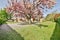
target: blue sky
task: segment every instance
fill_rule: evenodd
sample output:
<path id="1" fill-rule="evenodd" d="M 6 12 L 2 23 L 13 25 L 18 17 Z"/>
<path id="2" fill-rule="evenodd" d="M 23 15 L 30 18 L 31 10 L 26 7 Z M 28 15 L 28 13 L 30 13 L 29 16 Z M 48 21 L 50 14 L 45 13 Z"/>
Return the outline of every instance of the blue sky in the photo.
<path id="1" fill-rule="evenodd" d="M 59 9 L 60 11 L 60 0 L 56 0 L 56 5 L 52 8 L 54 9 L 48 9 L 48 11 L 46 12 L 44 12 L 44 16 L 45 16 L 50 13 L 56 10 L 59 12 L 60 12 Z M 0 8 L 2 8 L 6 7 L 6 5 L 7 3 L 8 5 L 7 0 L 0 0 Z"/>

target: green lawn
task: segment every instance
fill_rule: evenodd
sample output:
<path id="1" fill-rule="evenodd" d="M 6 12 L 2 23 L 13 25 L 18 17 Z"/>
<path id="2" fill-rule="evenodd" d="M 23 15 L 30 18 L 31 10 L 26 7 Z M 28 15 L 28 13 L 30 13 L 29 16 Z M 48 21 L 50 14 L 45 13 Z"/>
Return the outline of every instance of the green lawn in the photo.
<path id="1" fill-rule="evenodd" d="M 59 35 L 57 34 L 58 32 L 56 32 L 57 30 L 55 30 L 56 28 L 55 26 L 56 26 L 56 23 L 55 22 L 51 22 L 51 21 L 43 22 L 39 24 L 30 24 L 30 25 L 24 25 L 24 27 L 13 27 L 13 26 L 12 27 L 9 27 L 7 24 L 8 28 L 7 28 L 4 26 L 5 28 L 3 28 L 1 29 L 1 27 L 0 27 L 0 40 L 50 40 L 51 39 L 51 40 L 54 40 L 56 38 L 57 39 L 58 37 L 57 38 L 55 34 L 57 34 L 57 36 Z M 7 30 L 4 29 L 6 28 Z M 55 33 L 54 32 L 55 31 Z M 59 30 L 59 29 L 58 29 Z M 53 35 L 54 35 L 54 36 Z"/>
<path id="2" fill-rule="evenodd" d="M 50 40 L 51 37 L 55 28 L 55 24 L 57 24 L 55 22 L 47 21 L 48 22 L 44 22 L 40 24 L 34 24 L 36 25 L 32 24 L 34 25 L 28 25 L 25 27 L 17 28 L 19 27 L 10 27 L 13 29 L 23 37 L 24 37 L 24 40 Z"/>
<path id="3" fill-rule="evenodd" d="M 51 35 L 51 40 L 60 40 L 60 24 L 58 23 L 56 23 L 55 29 L 52 36 Z"/>

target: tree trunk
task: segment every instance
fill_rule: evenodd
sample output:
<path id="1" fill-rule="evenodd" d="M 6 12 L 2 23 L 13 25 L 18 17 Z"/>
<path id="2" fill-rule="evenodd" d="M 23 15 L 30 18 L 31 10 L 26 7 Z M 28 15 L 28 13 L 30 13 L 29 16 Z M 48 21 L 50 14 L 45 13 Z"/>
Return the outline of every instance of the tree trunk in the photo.
<path id="1" fill-rule="evenodd" d="M 28 21 L 30 25 L 32 23 L 31 19 Z"/>

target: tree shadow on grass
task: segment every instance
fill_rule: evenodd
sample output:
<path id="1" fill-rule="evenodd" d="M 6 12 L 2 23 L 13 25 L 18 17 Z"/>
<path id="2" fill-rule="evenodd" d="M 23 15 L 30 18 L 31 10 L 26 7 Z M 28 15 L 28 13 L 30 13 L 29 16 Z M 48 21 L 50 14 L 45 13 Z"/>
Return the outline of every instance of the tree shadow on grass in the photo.
<path id="1" fill-rule="evenodd" d="M 34 24 L 41 28 L 42 27 L 48 27 L 48 25 L 40 24 Z"/>
<path id="2" fill-rule="evenodd" d="M 23 22 L 17 25 L 36 25 L 41 28 L 42 27 L 48 27 L 48 25 L 41 24 L 38 22 L 34 22 L 30 24 L 27 22 Z"/>
<path id="3" fill-rule="evenodd" d="M 60 24 L 58 23 L 57 22 L 53 33 L 50 39 L 51 40 L 60 40 Z"/>
<path id="4" fill-rule="evenodd" d="M 14 30 L 6 24 L 4 24 L 4 25 L 0 27 L 0 40 L 24 40 L 24 38 Z"/>

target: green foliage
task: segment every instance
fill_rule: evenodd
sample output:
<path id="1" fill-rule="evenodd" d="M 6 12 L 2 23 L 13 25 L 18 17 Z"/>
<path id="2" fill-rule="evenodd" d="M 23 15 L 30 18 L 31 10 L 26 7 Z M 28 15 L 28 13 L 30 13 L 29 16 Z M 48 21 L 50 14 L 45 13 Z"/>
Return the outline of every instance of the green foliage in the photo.
<path id="1" fill-rule="evenodd" d="M 59 17 L 55 19 L 55 23 L 56 22 L 60 24 L 60 17 Z"/>
<path id="2" fill-rule="evenodd" d="M 59 12 L 56 11 L 58 10 L 54 11 L 46 16 L 45 20 L 48 21 L 55 21 L 55 15 L 58 14 L 59 16 Z"/>
<path id="3" fill-rule="evenodd" d="M 2 24 L 7 20 L 7 16 L 8 16 L 5 9 L 4 10 L 0 10 L 0 24 Z"/>
<path id="4" fill-rule="evenodd" d="M 55 14 L 53 12 L 52 14 L 48 14 L 45 19 L 47 21 L 54 21 L 54 18 Z"/>
<path id="5" fill-rule="evenodd" d="M 8 14 L 8 16 L 9 21 L 12 17 L 12 13 Z"/>
<path id="6" fill-rule="evenodd" d="M 55 20 L 56 24 L 55 29 L 51 38 L 51 40 L 60 40 L 60 17 L 59 17 Z"/>

